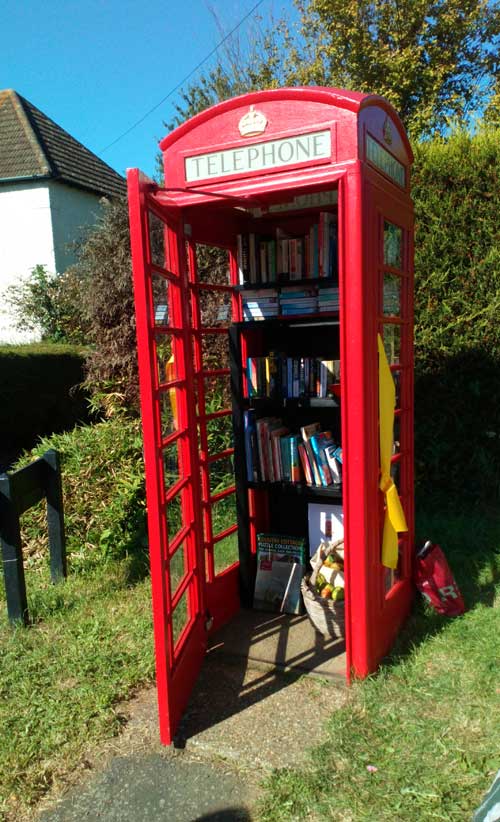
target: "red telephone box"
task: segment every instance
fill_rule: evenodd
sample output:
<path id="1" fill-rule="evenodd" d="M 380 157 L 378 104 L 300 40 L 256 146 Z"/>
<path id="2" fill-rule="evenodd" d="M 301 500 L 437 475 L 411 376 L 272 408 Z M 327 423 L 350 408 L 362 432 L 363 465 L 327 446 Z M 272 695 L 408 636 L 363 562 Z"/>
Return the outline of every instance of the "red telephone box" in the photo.
<path id="1" fill-rule="evenodd" d="M 283 526 L 288 517 L 293 532 L 307 531 L 307 503 L 340 497 L 338 491 L 297 483 L 251 481 L 246 466 L 242 419 L 248 396 L 246 361 L 281 347 L 285 356 L 329 357 L 340 362 L 340 385 L 336 402 L 283 401 L 283 411 L 296 426 L 325 414 L 343 450 L 342 500 L 345 538 L 346 676 L 366 677 L 389 649 L 410 607 L 413 530 L 413 356 L 412 352 L 413 212 L 410 196 L 411 149 L 398 115 L 382 97 L 334 89 L 307 87 L 256 92 L 223 102 L 192 118 L 162 140 L 166 185 L 161 188 L 133 169 L 128 172 L 128 183 L 144 443 L 161 741 L 170 743 L 203 660 L 209 636 L 251 601 L 257 532 Z M 389 473 L 381 469 L 378 334 L 381 338 L 396 388 L 394 432 Z M 395 537 L 397 556 L 390 569 L 381 562 L 386 505 L 394 491 L 395 480 L 408 529 Z M 248 313 L 247 291 L 276 296 L 277 310 L 263 309 L 260 321 Z M 291 286 L 307 287 L 317 310 L 284 307 Z M 319 299 L 323 287 L 338 286 L 338 305 Z M 333 239 L 316 251 L 322 224 Z M 325 268 L 326 253 L 336 257 L 335 267 Z M 276 237 L 299 238 L 277 243 Z"/>

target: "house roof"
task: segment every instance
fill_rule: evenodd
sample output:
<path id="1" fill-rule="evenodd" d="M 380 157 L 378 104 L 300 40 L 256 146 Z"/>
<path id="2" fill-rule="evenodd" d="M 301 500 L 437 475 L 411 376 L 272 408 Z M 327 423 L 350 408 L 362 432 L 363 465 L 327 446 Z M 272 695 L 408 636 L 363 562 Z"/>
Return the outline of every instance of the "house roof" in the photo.
<path id="1" fill-rule="evenodd" d="M 113 196 L 126 195 L 126 184 L 124 178 L 23 97 L 12 89 L 0 91 L 0 182 L 11 182 L 19 179 L 30 180 L 43 178 L 54 179 L 103 195 Z"/>

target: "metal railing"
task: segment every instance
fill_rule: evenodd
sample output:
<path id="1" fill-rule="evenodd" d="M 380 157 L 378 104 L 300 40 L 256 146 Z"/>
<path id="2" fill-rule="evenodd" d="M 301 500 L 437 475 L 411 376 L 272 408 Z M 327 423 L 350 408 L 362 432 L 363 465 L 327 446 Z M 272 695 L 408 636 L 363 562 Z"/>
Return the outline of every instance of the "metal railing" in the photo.
<path id="1" fill-rule="evenodd" d="M 67 576 L 63 504 L 59 456 L 57 451 L 50 449 L 44 455 L 28 465 L 11 473 L 0 474 L 0 539 L 9 622 L 29 624 L 29 620 L 21 536 L 20 518 L 22 514 L 45 497 L 47 504 L 47 519 L 51 578 L 54 584 Z"/>

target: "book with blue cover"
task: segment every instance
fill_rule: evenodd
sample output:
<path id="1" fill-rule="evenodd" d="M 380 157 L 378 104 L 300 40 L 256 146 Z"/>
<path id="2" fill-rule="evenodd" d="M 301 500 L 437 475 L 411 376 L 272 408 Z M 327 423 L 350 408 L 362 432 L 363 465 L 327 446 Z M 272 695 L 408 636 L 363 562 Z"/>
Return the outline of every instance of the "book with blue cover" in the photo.
<path id="1" fill-rule="evenodd" d="M 333 480 L 325 451 L 327 447 L 335 445 L 330 431 L 321 431 L 312 435 L 310 439 L 311 445 L 318 468 L 322 485 L 327 486 L 332 484 Z"/>

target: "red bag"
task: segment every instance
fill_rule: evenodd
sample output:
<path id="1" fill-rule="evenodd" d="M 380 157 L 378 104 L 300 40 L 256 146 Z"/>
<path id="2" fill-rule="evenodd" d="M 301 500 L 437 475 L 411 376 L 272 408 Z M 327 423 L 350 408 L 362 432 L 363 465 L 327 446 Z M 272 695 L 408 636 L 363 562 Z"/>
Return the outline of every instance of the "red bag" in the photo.
<path id="1" fill-rule="evenodd" d="M 465 609 L 464 601 L 442 550 L 439 546 L 427 541 L 421 550 L 417 553 L 415 569 L 415 582 L 417 587 L 432 607 L 439 613 L 451 617 L 458 616 L 464 613 Z"/>

